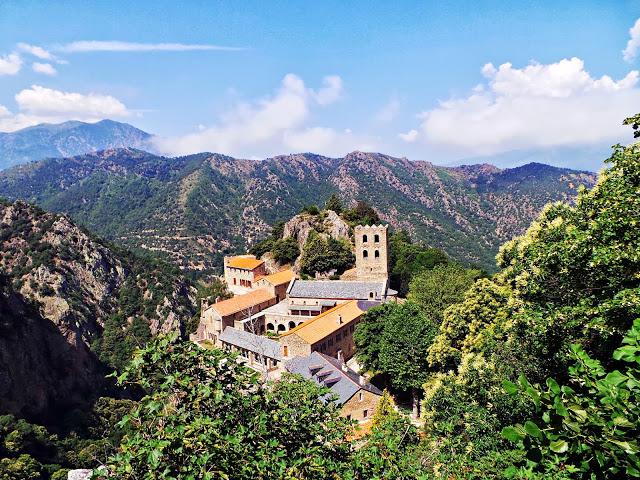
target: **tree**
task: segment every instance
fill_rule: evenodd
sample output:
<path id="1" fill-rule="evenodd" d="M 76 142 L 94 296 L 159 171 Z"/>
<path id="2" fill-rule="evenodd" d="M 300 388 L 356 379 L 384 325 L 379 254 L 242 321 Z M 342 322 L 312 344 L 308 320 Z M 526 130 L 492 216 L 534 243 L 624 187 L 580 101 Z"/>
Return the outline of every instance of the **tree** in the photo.
<path id="1" fill-rule="evenodd" d="M 327 200 L 325 204 L 325 210 L 331 210 L 337 213 L 338 214 L 342 213 L 343 209 L 343 205 L 341 200 L 340 199 L 336 194 L 332 194 Z"/>
<path id="2" fill-rule="evenodd" d="M 122 479 L 155 478 L 194 478 L 205 479 L 224 478 L 245 479 L 268 478 L 292 478 L 311 479 L 342 478 L 349 465 L 352 447 L 348 439 L 351 423 L 340 416 L 337 405 L 319 400 L 329 391 L 295 376 L 285 375 L 278 384 L 261 383 L 256 372 L 236 361 L 236 357 L 217 349 L 205 350 L 190 342 L 180 342 L 175 336 L 157 338 L 138 352 L 131 363 L 118 378 L 119 385 L 139 384 L 148 393 L 120 424 L 127 432 L 116 455 L 112 456 L 107 463 L 109 474 Z"/>
<path id="3" fill-rule="evenodd" d="M 417 416 L 418 412 L 420 390 L 427 379 L 430 371 L 426 355 L 436 333 L 436 327 L 421 311 L 414 303 L 406 302 L 402 304 L 388 303 L 372 309 L 365 314 L 361 323 L 357 326 L 354 337 L 357 349 L 357 357 L 364 368 L 387 375 L 393 387 L 403 391 L 412 392 L 414 416 Z"/>
<path id="4" fill-rule="evenodd" d="M 371 225 L 380 223 L 380 219 L 376 211 L 371 205 L 364 201 L 358 201 L 354 207 L 343 212 L 343 216 L 352 226 L 359 225 Z"/>
<path id="5" fill-rule="evenodd" d="M 294 237 L 286 237 L 288 238 L 276 241 L 273 247 L 272 252 L 274 260 L 281 264 L 292 263 L 294 262 L 300 254 L 299 246 Z"/>
<path id="6" fill-rule="evenodd" d="M 302 272 L 309 275 L 313 275 L 317 272 L 321 273 L 328 272 L 334 269 L 339 273 L 352 266 L 355 260 L 351 249 L 351 245 L 348 241 L 335 239 L 331 237 L 327 238 L 314 231 L 311 231 L 303 248 L 300 264 Z"/>
<path id="7" fill-rule="evenodd" d="M 607 371 L 599 361 L 591 358 L 579 344 L 572 347 L 572 357 L 576 363 L 569 370 L 570 386 L 561 386 L 552 378 L 547 379 L 545 389 L 538 385 L 532 386 L 523 376 L 518 385 L 507 381 L 504 386 L 508 393 L 514 394 L 519 391 L 529 396 L 537 408 L 538 418 L 514 426 L 506 427 L 503 431 L 504 437 L 526 447 L 528 454 L 529 464 L 542 473 L 562 469 L 577 476 L 603 478 L 640 477 L 640 319 L 636 319 L 634 325 L 613 355 L 614 361 L 623 361 L 624 369 Z"/>
<path id="8" fill-rule="evenodd" d="M 401 231 L 390 235 L 389 244 L 390 280 L 391 287 L 397 290 L 400 296 L 405 297 L 409 290 L 410 283 L 414 276 L 424 271 L 449 262 L 447 255 L 439 249 L 427 247 L 418 243 L 414 243 L 408 233 L 404 231 Z"/>
<path id="9" fill-rule="evenodd" d="M 408 298 L 420 307 L 436 326 L 441 324 L 444 311 L 447 307 L 462 300 L 465 292 L 482 273 L 478 270 L 466 269 L 457 264 L 440 264 L 431 269 L 419 273 L 411 280 Z"/>

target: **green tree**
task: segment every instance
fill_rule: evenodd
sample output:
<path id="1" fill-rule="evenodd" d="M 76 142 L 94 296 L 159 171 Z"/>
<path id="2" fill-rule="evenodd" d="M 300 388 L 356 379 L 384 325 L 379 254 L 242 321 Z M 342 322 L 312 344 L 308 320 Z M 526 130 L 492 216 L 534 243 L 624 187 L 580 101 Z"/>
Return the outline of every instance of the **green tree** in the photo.
<path id="1" fill-rule="evenodd" d="M 505 389 L 512 395 L 520 390 L 531 398 L 538 411 L 538 419 L 504 428 L 503 436 L 522 445 L 528 450 L 528 465 L 543 473 L 561 469 L 581 478 L 620 478 L 624 475 L 636 478 L 640 476 L 640 319 L 637 319 L 620 346 L 613 354 L 613 360 L 624 362 L 624 369 L 607 371 L 599 361 L 592 359 L 579 344 L 572 347 L 572 354 L 575 364 L 569 369 L 570 385 L 561 387 L 552 377 L 546 380 L 546 388 L 532 385 L 522 376 L 518 385 L 505 381 Z"/>
<path id="2" fill-rule="evenodd" d="M 399 295 L 403 297 L 407 295 L 410 283 L 414 276 L 421 272 L 449 262 L 447 255 L 439 249 L 427 247 L 418 243 L 414 243 L 408 233 L 404 231 L 391 234 L 389 240 L 389 251 L 390 279 L 391 287 L 398 291 Z"/>
<path id="3" fill-rule="evenodd" d="M 217 349 L 205 350 L 189 342 L 179 342 L 175 338 L 159 337 L 138 352 L 131 363 L 118 378 L 120 385 L 139 384 L 148 393 L 121 423 L 127 432 L 116 455 L 112 456 L 107 463 L 108 471 L 117 478 L 126 479 L 153 478 L 212 478 L 256 479 L 285 478 L 316 479 L 341 478 L 348 467 L 352 447 L 347 438 L 350 431 L 350 422 L 340 416 L 336 405 L 319 400 L 329 391 L 294 376 L 285 375 L 278 384 L 260 384 L 258 373 L 237 362 L 235 357 Z"/>
<path id="4" fill-rule="evenodd" d="M 433 323 L 439 326 L 442 322 L 444 310 L 451 305 L 462 301 L 464 294 L 481 274 L 480 270 L 466 269 L 454 263 L 438 265 L 431 269 L 419 273 L 411 280 L 408 299 L 417 304 Z"/>
<path id="5" fill-rule="evenodd" d="M 296 240 L 292 237 L 286 237 L 288 238 L 276 241 L 273 247 L 272 252 L 274 260 L 281 264 L 292 263 L 297 259 L 300 254 L 299 246 Z"/>
<path id="6" fill-rule="evenodd" d="M 327 200 L 325 203 L 325 210 L 331 210 L 337 213 L 338 214 L 342 213 L 343 209 L 343 205 L 341 200 L 340 199 L 336 194 L 332 194 Z"/>
<path id="7" fill-rule="evenodd" d="M 368 311 L 356 329 L 354 339 L 357 349 L 357 357 L 364 368 L 386 375 L 395 389 L 412 392 L 414 412 L 417 416 L 420 391 L 430 373 L 427 354 L 437 330 L 435 326 L 414 303 L 406 302 L 402 304 L 387 303 Z"/>
<path id="8" fill-rule="evenodd" d="M 302 272 L 309 275 L 313 275 L 317 272 L 322 273 L 327 272 L 333 269 L 340 273 L 353 265 L 355 258 L 351 249 L 351 244 L 347 241 L 334 239 L 330 237 L 326 238 L 314 231 L 311 231 L 303 248 L 302 254 L 300 262 Z"/>
<path id="9" fill-rule="evenodd" d="M 343 216 L 352 226 L 359 225 L 371 225 L 380 223 L 381 221 L 379 216 L 373 207 L 365 201 L 358 201 L 354 207 L 343 212 Z"/>

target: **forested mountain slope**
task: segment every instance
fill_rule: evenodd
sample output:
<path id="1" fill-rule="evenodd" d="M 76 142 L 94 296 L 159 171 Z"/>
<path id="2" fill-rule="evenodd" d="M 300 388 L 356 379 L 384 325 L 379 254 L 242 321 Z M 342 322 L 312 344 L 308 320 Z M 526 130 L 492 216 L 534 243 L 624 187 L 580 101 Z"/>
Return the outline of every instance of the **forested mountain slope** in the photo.
<path id="1" fill-rule="evenodd" d="M 0 204 L 0 363 L 0 411 L 35 417 L 48 414 L 57 408 L 90 401 L 105 388 L 104 376 L 108 369 L 126 362 L 134 347 L 144 344 L 154 333 L 180 330 L 194 312 L 191 286 L 171 267 L 140 258 L 109 246 L 78 227 L 65 217 L 49 213 L 21 202 Z"/>
<path id="2" fill-rule="evenodd" d="M 535 164 L 504 170 L 485 165 L 450 168 L 375 153 L 353 152 L 342 158 L 329 158 L 312 154 L 280 156 L 259 161 L 241 160 L 217 154 L 204 153 L 178 158 L 165 158 L 134 149 L 117 149 L 69 158 L 45 160 L 0 172 L 0 196 L 32 201 L 47 209 L 67 213 L 76 221 L 105 237 L 132 247 L 141 247 L 166 253 L 179 265 L 191 270 L 209 270 L 220 266 L 222 254 L 245 249 L 267 235 L 273 222 L 289 219 L 307 204 L 322 204 L 330 194 L 337 193 L 348 204 L 358 199 L 372 203 L 382 219 L 397 228 L 408 230 L 415 239 L 444 250 L 454 258 L 492 268 L 499 244 L 522 231 L 545 204 L 552 201 L 573 199 L 579 185 L 593 186 L 595 174 Z"/>

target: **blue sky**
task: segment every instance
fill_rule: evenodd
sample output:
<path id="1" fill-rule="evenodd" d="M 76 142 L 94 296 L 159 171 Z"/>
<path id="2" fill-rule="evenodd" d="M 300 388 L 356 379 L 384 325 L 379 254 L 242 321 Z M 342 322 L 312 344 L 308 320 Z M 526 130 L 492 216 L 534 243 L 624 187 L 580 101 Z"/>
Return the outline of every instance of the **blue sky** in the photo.
<path id="1" fill-rule="evenodd" d="M 158 135 L 157 149 L 171 155 L 206 150 L 253 158 L 304 150 L 338 156 L 355 149 L 372 150 L 445 164 L 468 159 L 499 159 L 504 164 L 537 158 L 575 167 L 598 168 L 600 157 L 609 145 L 629 137 L 618 125 L 624 116 L 640 110 L 636 49 L 640 48 L 640 24 L 630 32 L 640 14 L 639 1 L 435 2 L 212 2 L 168 2 L 159 0 L 131 2 L 0 2 L 0 131 L 12 130 L 41 121 L 55 122 L 73 118 L 92 122 L 105 117 L 127 122 Z"/>

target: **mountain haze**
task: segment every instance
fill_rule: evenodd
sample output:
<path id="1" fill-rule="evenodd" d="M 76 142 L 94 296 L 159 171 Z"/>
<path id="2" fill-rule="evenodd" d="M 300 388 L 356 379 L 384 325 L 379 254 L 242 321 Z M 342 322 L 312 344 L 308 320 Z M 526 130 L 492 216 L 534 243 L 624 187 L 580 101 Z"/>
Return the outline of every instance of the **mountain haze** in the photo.
<path id="1" fill-rule="evenodd" d="M 88 123 L 77 121 L 70 121 L 59 124 L 42 124 L 9 133 L 0 133 L 0 170 L 19 164 L 50 157 L 67 157 L 111 148 L 130 147 L 145 148 L 151 135 L 128 124 L 107 120 L 103 120 L 96 123 Z"/>
<path id="2" fill-rule="evenodd" d="M 0 196 L 27 200 L 50 210 L 67 213 L 74 219 L 100 235 L 128 246 L 149 249 L 171 257 L 176 264 L 191 271 L 218 269 L 224 254 L 245 249 L 268 234 L 274 222 L 288 219 L 310 203 L 322 204 L 331 193 L 338 193 L 346 203 L 362 200 L 370 202 L 384 219 L 396 228 L 408 230 L 417 240 L 442 249 L 455 258 L 493 269 L 495 252 L 502 242 L 522 232 L 546 203 L 559 200 L 572 200 L 580 184 L 591 186 L 595 180 L 595 174 L 535 164 L 504 170 L 488 165 L 476 165 L 451 168 L 374 153 L 353 152 L 342 158 L 330 158 L 309 153 L 274 157 L 259 161 L 235 159 L 224 155 L 205 153 L 170 159 L 134 149 L 115 149 L 71 158 L 48 159 L 0 172 Z"/>

